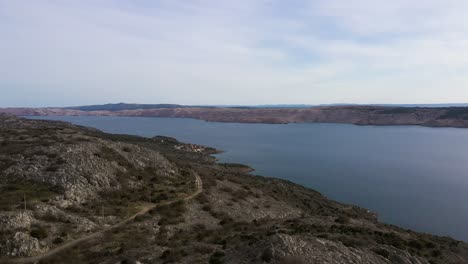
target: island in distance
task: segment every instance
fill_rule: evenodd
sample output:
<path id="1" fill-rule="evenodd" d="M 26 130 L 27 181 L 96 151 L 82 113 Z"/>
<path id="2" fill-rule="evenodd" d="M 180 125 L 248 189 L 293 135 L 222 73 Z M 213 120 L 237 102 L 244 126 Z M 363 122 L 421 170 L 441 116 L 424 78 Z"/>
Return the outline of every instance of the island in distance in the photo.
<path id="1" fill-rule="evenodd" d="M 405 106 L 393 105 L 339 105 L 317 106 L 295 105 L 287 106 L 253 106 L 249 107 L 241 106 L 188 106 L 172 104 L 132 104 L 121 103 L 112 104 L 56 108 L 58 107 L 36 108 L 0 108 L 0 113 L 4 113 L 22 116 L 111 116 L 192 118 L 216 122 L 261 123 L 347 123 L 359 125 L 417 125 L 435 127 L 455 127 L 468 128 L 468 108 L 464 105 L 409 105 Z"/>
<path id="2" fill-rule="evenodd" d="M 126 135 L 107 134 L 95 129 L 77 126 L 65 122 L 30 120 L 9 115 L 0 115 L 0 263 L 270 263 L 422 263 L 468 263 L 468 244 L 453 239 L 415 232 L 379 222 L 374 214 L 365 209 L 332 201 L 315 191 L 287 181 L 248 174 L 251 169 L 243 165 L 217 163 L 212 154 L 218 151 L 204 146 L 182 143 L 172 138 L 158 136 L 151 138 Z"/>

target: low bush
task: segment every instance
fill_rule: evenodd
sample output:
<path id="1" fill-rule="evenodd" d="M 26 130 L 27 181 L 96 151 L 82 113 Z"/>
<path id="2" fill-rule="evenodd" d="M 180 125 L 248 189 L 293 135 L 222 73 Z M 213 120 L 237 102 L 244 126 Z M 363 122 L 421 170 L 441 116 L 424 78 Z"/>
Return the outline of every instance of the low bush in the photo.
<path id="1" fill-rule="evenodd" d="M 64 240 L 62 237 L 58 237 L 53 240 L 53 244 L 61 244 L 65 241 Z"/>
<path id="2" fill-rule="evenodd" d="M 184 221 L 183 216 L 186 210 L 185 204 L 183 201 L 179 201 L 175 203 L 170 205 L 168 205 L 160 206 L 152 210 L 152 214 L 159 214 L 161 218 L 158 224 L 161 225 L 171 225 L 180 223 Z"/>
<path id="3" fill-rule="evenodd" d="M 374 252 L 379 255 L 385 258 L 388 258 L 390 254 L 387 250 L 380 248 L 376 249 L 373 249 Z"/>
<path id="4" fill-rule="evenodd" d="M 263 250 L 261 257 L 262 260 L 269 263 L 273 258 L 273 252 L 272 248 L 267 248 Z"/>
<path id="5" fill-rule="evenodd" d="M 339 217 L 335 219 L 335 221 L 336 223 L 345 224 L 349 223 L 350 221 L 349 217 L 345 216 L 339 216 Z"/>
<path id="6" fill-rule="evenodd" d="M 220 251 L 216 251 L 211 255 L 209 260 L 209 264 L 220 264 L 224 263 L 224 259 L 225 253 Z"/>
<path id="7" fill-rule="evenodd" d="M 31 236 L 36 238 L 40 240 L 44 239 L 44 238 L 48 237 L 48 232 L 46 228 L 42 226 L 36 225 L 32 227 L 30 233 Z"/>
<path id="8" fill-rule="evenodd" d="M 123 151 L 128 153 L 131 152 L 131 149 L 128 147 L 126 146 L 122 148 L 122 152 Z"/>

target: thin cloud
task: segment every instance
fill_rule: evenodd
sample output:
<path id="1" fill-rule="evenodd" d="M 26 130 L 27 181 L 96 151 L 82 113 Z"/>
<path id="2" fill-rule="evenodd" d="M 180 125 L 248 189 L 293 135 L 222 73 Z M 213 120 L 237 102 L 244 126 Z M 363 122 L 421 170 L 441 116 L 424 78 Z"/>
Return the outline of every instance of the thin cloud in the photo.
<path id="1" fill-rule="evenodd" d="M 468 70 L 468 23 L 464 18 L 468 10 L 468 4 L 456 0 L 442 1 L 431 0 L 422 2 L 366 0 L 350 1 L 327 0 L 286 2 L 269 0 L 257 1 L 146 1 L 130 2 L 100 1 L 13 1 L 0 0 L 0 57 L 0 85 L 2 89 L 1 106 L 32 105 L 36 106 L 63 105 L 125 101 L 142 102 L 170 102 L 188 104 L 244 104 L 349 102 L 354 103 L 405 103 L 460 102 L 468 100 L 468 77 L 462 73 Z"/>

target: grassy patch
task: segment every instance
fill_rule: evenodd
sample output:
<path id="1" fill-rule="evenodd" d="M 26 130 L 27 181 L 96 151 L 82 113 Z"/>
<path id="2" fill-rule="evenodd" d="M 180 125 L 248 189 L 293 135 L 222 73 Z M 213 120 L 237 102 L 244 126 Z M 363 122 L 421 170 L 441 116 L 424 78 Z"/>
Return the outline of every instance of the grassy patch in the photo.
<path id="1" fill-rule="evenodd" d="M 35 203 L 40 202 L 45 202 L 52 198 L 60 193 L 60 190 L 56 187 L 49 186 L 44 184 L 32 182 L 21 182 L 17 183 L 9 183 L 0 185 L 0 210 L 12 210 L 24 207 L 24 199 L 26 199 L 26 206 L 30 206 Z"/>
<path id="2" fill-rule="evenodd" d="M 159 222 L 159 225 L 172 225 L 180 223 L 184 221 L 183 215 L 186 211 L 185 202 L 181 201 L 168 205 L 160 206 L 156 208 L 151 211 L 151 214 L 156 214 L 160 215 L 161 218 Z"/>

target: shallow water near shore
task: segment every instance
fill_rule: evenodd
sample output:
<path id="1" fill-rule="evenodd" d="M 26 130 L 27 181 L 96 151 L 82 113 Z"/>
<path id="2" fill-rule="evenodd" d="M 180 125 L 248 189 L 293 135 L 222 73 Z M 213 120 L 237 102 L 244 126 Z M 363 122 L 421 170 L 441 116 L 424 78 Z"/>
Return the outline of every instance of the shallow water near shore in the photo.
<path id="1" fill-rule="evenodd" d="M 85 126 L 94 127 L 110 133 L 132 134 L 151 137 L 157 135 L 162 135 L 174 137 L 181 141 L 211 146 L 225 152 L 216 155 L 221 162 L 243 163 L 254 168 L 254 174 L 281 178 L 310 187 L 337 201 L 358 205 L 377 213 L 381 221 L 417 231 L 441 235 L 447 235 L 460 240 L 468 241 L 468 162 L 468 129 L 442 128 L 432 128 L 412 126 L 358 126 L 343 124 L 289 124 L 285 125 L 222 123 L 207 122 L 193 119 L 132 117 L 48 117 L 29 117 L 36 119 L 62 120 Z"/>

